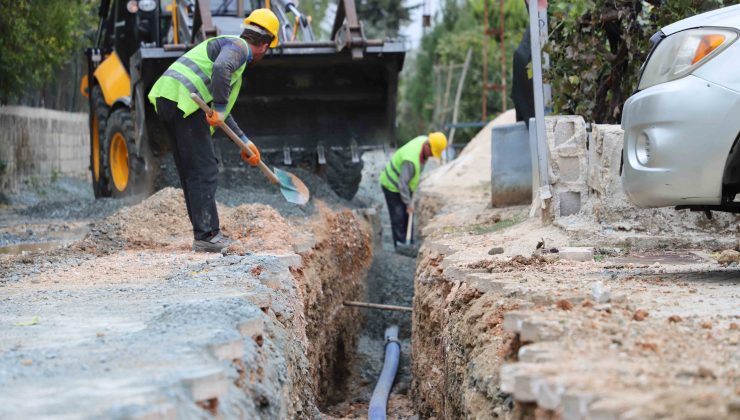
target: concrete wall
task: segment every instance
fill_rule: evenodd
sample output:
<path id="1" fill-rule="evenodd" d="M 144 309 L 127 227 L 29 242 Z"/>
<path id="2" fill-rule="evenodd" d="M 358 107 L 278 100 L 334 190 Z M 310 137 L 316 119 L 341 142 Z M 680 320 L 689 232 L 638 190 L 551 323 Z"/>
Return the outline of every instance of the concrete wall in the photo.
<path id="1" fill-rule="evenodd" d="M 546 127 L 550 157 L 550 181 L 553 197 L 551 205 L 551 215 L 561 226 L 572 226 L 588 219 L 597 222 L 602 228 L 612 231 L 635 232 L 648 235 L 663 234 L 684 235 L 688 232 L 698 232 L 715 236 L 736 233 L 740 216 L 728 213 L 714 212 L 710 221 L 703 213 L 676 211 L 671 207 L 650 209 L 637 208 L 630 203 L 622 188 L 620 171 L 623 140 L 623 132 L 620 126 L 592 124 L 590 134 L 583 119 L 578 116 L 546 117 Z"/>
<path id="2" fill-rule="evenodd" d="M 70 113 L 40 108 L 33 108 L 17 106 L 0 107 L 0 192 L 17 192 L 23 185 L 43 185 L 58 177 L 89 177 L 89 148 L 88 115 L 83 113 Z"/>

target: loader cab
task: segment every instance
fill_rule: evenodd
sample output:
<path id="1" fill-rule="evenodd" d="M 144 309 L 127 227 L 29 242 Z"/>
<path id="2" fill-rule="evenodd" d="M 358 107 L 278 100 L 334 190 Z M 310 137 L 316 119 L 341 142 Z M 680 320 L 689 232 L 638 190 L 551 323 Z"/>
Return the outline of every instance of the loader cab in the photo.
<path id="1" fill-rule="evenodd" d="M 140 47 L 161 47 L 165 41 L 163 37 L 170 25 L 171 19 L 171 12 L 162 13 L 164 3 L 169 4 L 171 0 L 111 0 L 102 2 L 98 13 L 101 19 L 100 30 L 100 35 L 96 46 L 105 54 L 115 51 L 118 55 L 127 71 L 129 71 L 129 62 L 131 57 Z"/>

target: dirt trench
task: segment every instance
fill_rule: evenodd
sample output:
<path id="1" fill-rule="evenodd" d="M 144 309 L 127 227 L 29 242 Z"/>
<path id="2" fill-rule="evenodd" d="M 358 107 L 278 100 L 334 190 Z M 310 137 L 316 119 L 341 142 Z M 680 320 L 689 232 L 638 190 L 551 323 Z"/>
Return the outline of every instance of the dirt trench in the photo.
<path id="1" fill-rule="evenodd" d="M 188 417 L 212 414 L 228 418 L 320 418 L 320 409 L 344 398 L 362 318 L 357 309 L 343 308 L 343 300 L 362 300 L 365 279 L 373 259 L 371 225 L 362 209 L 354 209 L 334 197 L 320 194 L 303 210 L 259 204 L 243 204 L 253 195 L 232 193 L 219 209 L 223 231 L 238 242 L 222 255 L 196 254 L 189 251 L 191 236 L 180 189 L 167 188 L 138 204 L 123 203 L 100 220 L 89 214 L 86 236 L 65 247 L 0 256 L 0 287 L 3 303 L 0 313 L 0 387 L 11 391 L 0 396 L 0 418 L 55 415 L 119 417 L 148 415 Z M 54 204 L 41 202 L 6 210 L 3 220 L 22 221 L 34 226 L 78 223 L 68 213 L 52 221 L 27 215 L 30 209 L 45 217 Z M 0 226 L 3 231 L 14 232 L 13 222 Z"/>

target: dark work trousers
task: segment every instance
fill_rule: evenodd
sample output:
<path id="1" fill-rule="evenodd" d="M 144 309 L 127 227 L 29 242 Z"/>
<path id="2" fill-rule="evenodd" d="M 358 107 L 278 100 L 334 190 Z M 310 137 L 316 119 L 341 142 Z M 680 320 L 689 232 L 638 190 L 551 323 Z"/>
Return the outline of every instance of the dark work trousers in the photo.
<path id="1" fill-rule="evenodd" d="M 386 200 L 391 222 L 391 227 L 394 245 L 401 244 L 405 244 L 406 238 L 406 233 L 409 216 L 408 216 L 406 204 L 402 201 L 400 193 L 392 192 L 381 186 Z M 413 240 L 413 232 L 412 234 L 412 242 Z"/>
<path id="2" fill-rule="evenodd" d="M 215 198 L 218 181 L 218 164 L 214 151 L 214 146 L 209 124 L 206 121 L 204 112 L 199 110 L 185 118 L 175 102 L 159 97 L 157 101 L 157 114 L 164 123 L 173 140 L 173 154 L 184 195 L 189 218 L 193 227 L 194 239 L 199 240 L 207 240 L 219 233 L 220 227 Z"/>

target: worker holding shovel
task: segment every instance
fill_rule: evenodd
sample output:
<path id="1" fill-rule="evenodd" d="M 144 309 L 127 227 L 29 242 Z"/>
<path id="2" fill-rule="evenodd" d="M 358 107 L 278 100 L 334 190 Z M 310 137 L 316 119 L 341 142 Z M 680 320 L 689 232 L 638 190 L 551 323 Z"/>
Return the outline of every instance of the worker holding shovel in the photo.
<path id="1" fill-rule="evenodd" d="M 232 242 L 221 233 L 215 198 L 218 179 L 218 164 L 215 156 L 212 135 L 216 126 L 233 131 L 246 146 L 242 150 L 242 158 L 252 166 L 261 164 L 259 150 L 244 134 L 229 114 L 239 94 L 243 73 L 247 67 L 260 61 L 268 49 L 277 47 L 279 22 L 274 13 L 268 9 L 256 9 L 244 20 L 243 31 L 240 36 L 220 36 L 203 41 L 182 56 L 166 70 L 153 86 L 148 97 L 174 140 L 173 153 L 194 235 L 193 250 L 204 252 L 220 252 Z M 190 95 L 195 93 L 206 102 L 212 102 L 214 111 L 204 112 Z"/>
<path id="2" fill-rule="evenodd" d="M 419 136 L 409 141 L 395 152 L 390 161 L 380 175 L 380 182 L 386 201 L 390 216 L 393 240 L 395 249 L 402 254 L 412 243 L 413 218 L 414 208 L 412 202 L 412 195 L 417 188 L 422 170 L 424 165 L 430 157 L 440 158 L 447 145 L 446 136 L 440 132 L 434 132 L 427 135 Z"/>

